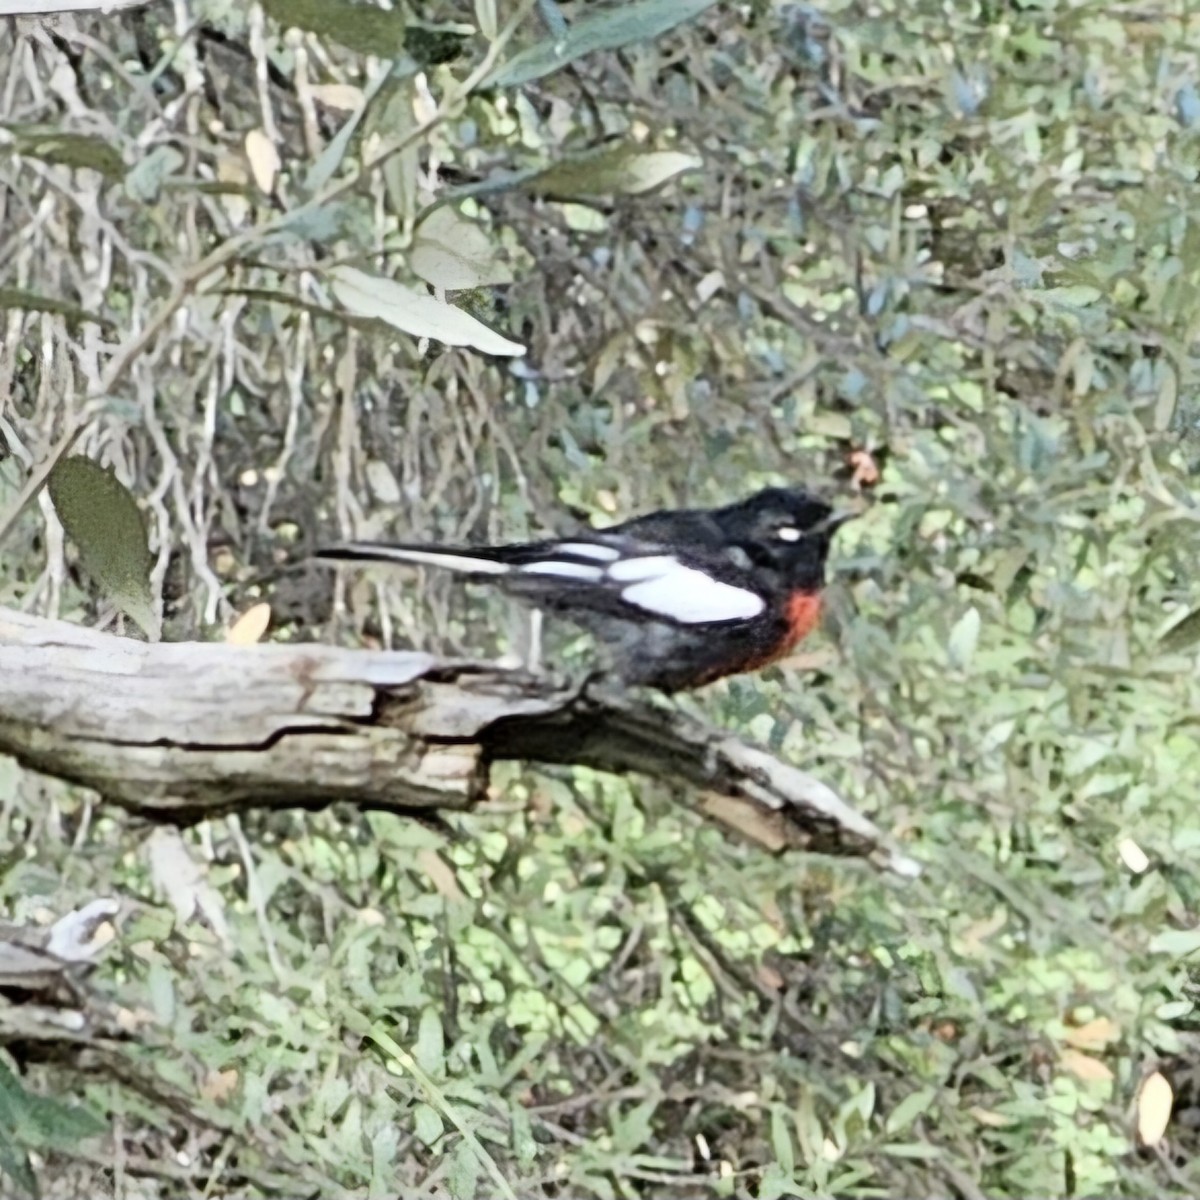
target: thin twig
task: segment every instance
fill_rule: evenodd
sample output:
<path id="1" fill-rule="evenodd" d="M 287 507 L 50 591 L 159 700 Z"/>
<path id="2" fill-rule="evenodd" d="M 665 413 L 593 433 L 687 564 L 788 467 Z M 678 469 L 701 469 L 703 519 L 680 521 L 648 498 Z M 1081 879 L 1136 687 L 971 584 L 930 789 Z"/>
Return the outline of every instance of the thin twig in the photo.
<path id="1" fill-rule="evenodd" d="M 242 254 L 246 249 L 297 220 L 325 206 L 358 186 L 363 176 L 373 173 L 390 159 L 416 143 L 461 110 L 462 105 L 491 72 L 502 51 L 535 1 L 525 0 L 493 42 L 475 70 L 443 99 L 436 114 L 363 163 L 362 172 L 329 184 L 316 195 L 293 210 L 273 215 L 250 229 L 233 235 L 180 274 L 169 296 L 142 329 L 122 345 L 104 373 L 97 396 L 90 397 L 70 423 L 65 433 L 33 470 L 17 496 L 0 518 L 0 542 L 7 536 L 27 504 L 43 486 L 54 468 L 67 454 L 89 424 L 104 408 L 109 396 L 136 360 L 146 351 L 202 281 Z"/>

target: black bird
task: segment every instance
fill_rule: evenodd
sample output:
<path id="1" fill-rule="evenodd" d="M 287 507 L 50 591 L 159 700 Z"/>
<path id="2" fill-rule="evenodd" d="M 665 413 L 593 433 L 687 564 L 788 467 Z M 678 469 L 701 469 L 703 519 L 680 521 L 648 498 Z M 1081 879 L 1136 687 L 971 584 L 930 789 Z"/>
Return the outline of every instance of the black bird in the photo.
<path id="1" fill-rule="evenodd" d="M 669 693 L 699 687 L 727 675 L 757 670 L 787 655 L 818 623 L 828 550 L 834 531 L 854 514 L 840 512 L 802 488 L 767 488 L 742 501 L 721 508 L 658 511 L 600 531 L 588 530 L 563 538 L 497 546 L 471 547 L 357 542 L 321 549 L 319 558 L 437 566 L 462 573 L 471 581 L 493 583 L 524 601 L 568 618 L 595 635 L 611 658 L 614 671 L 626 684 L 651 686 Z"/>

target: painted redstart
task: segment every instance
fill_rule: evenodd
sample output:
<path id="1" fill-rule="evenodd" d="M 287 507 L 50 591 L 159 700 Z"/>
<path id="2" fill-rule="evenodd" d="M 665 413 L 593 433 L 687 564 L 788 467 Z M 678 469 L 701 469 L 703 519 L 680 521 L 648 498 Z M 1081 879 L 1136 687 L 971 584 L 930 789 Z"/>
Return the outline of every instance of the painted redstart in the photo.
<path id="1" fill-rule="evenodd" d="M 658 511 L 600 531 L 588 530 L 564 538 L 498 546 L 471 547 L 357 542 L 321 549 L 319 558 L 434 566 L 462 573 L 471 581 L 494 583 L 515 596 L 550 613 L 564 616 L 594 634 L 608 655 L 616 675 L 626 683 L 672 692 L 699 687 L 727 675 L 757 670 L 786 656 L 818 623 L 830 539 L 838 526 L 855 514 L 835 512 L 828 503 L 800 488 L 770 488 L 723 508 Z"/>

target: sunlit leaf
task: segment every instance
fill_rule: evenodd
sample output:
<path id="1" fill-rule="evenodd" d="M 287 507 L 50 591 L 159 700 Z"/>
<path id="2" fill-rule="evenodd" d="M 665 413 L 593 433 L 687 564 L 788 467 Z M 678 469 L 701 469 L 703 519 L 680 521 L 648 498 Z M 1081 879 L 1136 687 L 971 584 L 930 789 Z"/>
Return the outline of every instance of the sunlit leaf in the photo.
<path id="1" fill-rule="evenodd" d="M 968 669 L 973 658 L 981 629 L 981 617 L 978 609 L 972 607 L 967 609 L 955 624 L 950 633 L 947 647 L 951 661 L 959 668 Z"/>
<path id="2" fill-rule="evenodd" d="M 571 24 L 565 35 L 546 39 L 518 53 L 497 68 L 485 81 L 488 86 L 503 88 L 517 86 L 545 76 L 588 54 L 641 42 L 649 42 L 678 25 L 694 18 L 715 4 L 716 0 L 632 0 L 592 13 L 586 13 Z"/>
<path id="3" fill-rule="evenodd" d="M 490 42 L 497 38 L 498 26 L 496 0 L 475 0 L 475 16 L 481 35 Z"/>
<path id="4" fill-rule="evenodd" d="M 414 336 L 427 337 L 447 345 L 469 347 L 494 355 L 519 356 L 525 354 L 525 347 L 501 336 L 461 309 L 384 277 L 341 266 L 330 271 L 329 275 L 334 296 L 351 312 L 359 316 L 376 318 Z"/>
<path id="5" fill-rule="evenodd" d="M 417 226 L 408 259 L 413 272 L 435 287 L 452 290 L 511 283 L 513 276 L 507 265 L 500 260 L 499 251 L 493 239 L 483 227 L 467 219 L 451 207 L 445 206 L 435 210 Z"/>
<path id="6" fill-rule="evenodd" d="M 639 194 L 657 187 L 683 172 L 700 169 L 704 161 L 694 155 L 673 151 L 645 151 L 634 145 L 621 144 L 563 160 L 524 181 L 522 189 L 556 198 L 566 198 L 620 194 Z"/>
<path id="7" fill-rule="evenodd" d="M 1174 1100 L 1173 1091 L 1170 1084 L 1162 1074 L 1156 1071 L 1145 1079 L 1139 1091 L 1137 1102 L 1137 1130 L 1139 1141 L 1146 1146 L 1156 1145 L 1164 1137 L 1170 1118 Z"/>
<path id="8" fill-rule="evenodd" d="M 1142 874 L 1150 867 L 1151 861 L 1142 848 L 1131 838 L 1125 837 L 1118 842 L 1118 853 L 1125 866 L 1134 874 Z"/>
<path id="9" fill-rule="evenodd" d="M 1065 1070 L 1083 1082 L 1111 1082 L 1114 1078 L 1114 1074 L 1110 1067 L 1101 1060 L 1073 1048 L 1066 1048 L 1060 1052 L 1060 1060 Z"/>
<path id="10" fill-rule="evenodd" d="M 134 497 L 112 472 L 83 456 L 71 456 L 60 461 L 51 472 L 46 485 L 60 521 L 78 551 L 82 565 L 110 601 L 132 618 L 152 641 L 158 639 L 160 627 L 150 586 L 151 559 L 145 523 Z"/>
<path id="11" fill-rule="evenodd" d="M 1149 943 L 1149 948 L 1152 953 L 1161 953 L 1180 958 L 1189 956 L 1200 949 L 1200 928 L 1193 929 L 1166 930 L 1154 936 Z"/>
<path id="12" fill-rule="evenodd" d="M 269 195 L 274 191 L 275 181 L 281 166 L 281 160 L 278 149 L 263 129 L 251 129 L 245 135 L 244 146 L 254 182 L 262 193 Z"/>
<path id="13" fill-rule="evenodd" d="M 239 616 L 225 634 L 225 643 L 233 645 L 252 645 L 258 643 L 266 632 L 271 618 L 271 609 L 269 603 L 262 602 L 252 606 Z"/>

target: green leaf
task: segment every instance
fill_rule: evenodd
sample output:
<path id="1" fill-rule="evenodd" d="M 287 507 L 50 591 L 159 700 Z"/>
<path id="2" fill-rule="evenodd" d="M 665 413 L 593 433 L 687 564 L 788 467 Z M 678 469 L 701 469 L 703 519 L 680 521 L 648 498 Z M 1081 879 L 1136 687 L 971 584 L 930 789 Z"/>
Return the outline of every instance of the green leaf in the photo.
<path id="1" fill-rule="evenodd" d="M 882 1153 L 898 1158 L 922 1160 L 932 1160 L 942 1157 L 942 1152 L 939 1147 L 926 1143 L 890 1143 L 882 1145 L 880 1149 Z"/>
<path id="2" fill-rule="evenodd" d="M 640 194 L 657 187 L 683 172 L 701 168 L 704 161 L 696 156 L 676 151 L 643 151 L 632 145 L 610 146 L 562 160 L 524 182 L 524 190 L 563 199 L 614 194 Z"/>
<path id="3" fill-rule="evenodd" d="M 497 67 L 484 83 L 491 87 L 515 87 L 543 77 L 588 54 L 653 40 L 678 25 L 692 19 L 715 4 L 717 0 L 631 0 L 582 17 L 574 22 L 564 36 L 548 38 L 525 49 Z"/>
<path id="4" fill-rule="evenodd" d="M 1186 615 L 1162 634 L 1159 640 L 1159 646 L 1164 652 L 1173 653 L 1187 650 L 1200 641 L 1200 609 L 1196 609 Z"/>
<path id="5" fill-rule="evenodd" d="M 950 632 L 947 647 L 950 659 L 955 666 L 964 669 L 968 669 L 976 649 L 981 628 L 981 618 L 979 612 L 974 606 L 965 611 Z"/>
<path id="6" fill-rule="evenodd" d="M 416 1137 L 428 1147 L 432 1147 L 444 1133 L 444 1123 L 439 1113 L 427 1103 L 419 1102 L 414 1106 L 414 1132 Z"/>
<path id="7" fill-rule="evenodd" d="M 331 270 L 329 274 L 334 295 L 352 313 L 358 316 L 376 318 L 417 337 L 427 337 L 447 345 L 470 347 L 492 355 L 523 356 L 526 347 L 503 337 L 461 309 L 389 279 L 342 265 Z"/>
<path id="8" fill-rule="evenodd" d="M 1151 953 L 1167 954 L 1177 958 L 1187 957 L 1200 949 L 1200 928 L 1189 930 L 1165 930 L 1151 939 L 1148 947 Z"/>
<path id="9" fill-rule="evenodd" d="M 381 102 L 374 107 L 364 127 L 366 134 L 377 134 L 383 143 L 397 144 L 418 127 L 414 106 L 415 82 L 410 78 L 389 83 L 383 92 Z M 386 190 L 394 212 L 404 225 L 417 213 L 417 174 L 421 146 L 415 141 L 403 150 L 391 155 L 383 164 L 381 170 Z"/>
<path id="10" fill-rule="evenodd" d="M 894 1134 L 902 1131 L 910 1126 L 914 1120 L 929 1109 L 938 1093 L 937 1088 L 927 1087 L 911 1093 L 898 1103 L 888 1116 L 885 1123 L 885 1129 L 888 1134 Z"/>
<path id="11" fill-rule="evenodd" d="M 7 1131 L 0 1128 L 0 1134 L 5 1134 L 0 1139 L 0 1178 L 7 1177 L 26 1195 L 36 1200 L 41 1196 L 39 1185 L 27 1153 L 11 1143 L 7 1135 Z"/>
<path id="12" fill-rule="evenodd" d="M 386 58 L 395 58 L 401 54 L 405 41 L 405 22 L 404 9 L 401 5 L 389 10 L 350 0 L 263 0 L 263 9 L 284 28 L 298 28 L 332 40 L 358 53 Z"/>
<path id="13" fill-rule="evenodd" d="M 538 1147 L 533 1131 L 531 1119 L 526 1111 L 518 1104 L 514 1104 L 510 1109 L 511 1135 L 512 1149 L 519 1165 L 526 1170 L 536 1159 Z"/>
<path id="14" fill-rule="evenodd" d="M 391 71 L 384 70 L 377 73 L 369 82 L 364 90 L 362 107 L 349 115 L 337 133 L 330 141 L 304 179 L 303 190 L 307 195 L 315 195 L 328 181 L 341 165 L 355 132 L 366 114 L 371 111 L 372 103 L 390 77 Z"/>
<path id="15" fill-rule="evenodd" d="M 25 1151 L 29 1149 L 72 1148 L 81 1140 L 107 1132 L 107 1124 L 82 1107 L 69 1106 L 58 1100 L 27 1091 L 5 1062 L 0 1061 L 0 1174 L 9 1176 L 29 1195 L 38 1196 L 38 1184 Z"/>
<path id="16" fill-rule="evenodd" d="M 1102 294 L 1099 288 L 1084 283 L 1044 289 L 1038 294 L 1044 303 L 1069 308 L 1085 307 L 1096 302 Z"/>
<path id="17" fill-rule="evenodd" d="M 59 1100 L 30 1093 L 27 1097 L 27 1142 L 33 1148 L 70 1148 L 86 1138 L 100 1136 L 108 1131 L 108 1125 L 84 1107 L 66 1104 Z"/>
<path id="18" fill-rule="evenodd" d="M 151 558 L 144 519 L 131 492 L 110 472 L 84 456 L 71 456 L 60 461 L 51 472 L 46 484 L 57 515 L 78 551 L 81 563 L 109 600 L 132 618 L 152 641 L 160 637 L 160 625 L 154 609 L 150 583 Z"/>
<path id="19" fill-rule="evenodd" d="M 112 323 L 105 318 L 91 313 L 77 305 L 23 289 L 12 287 L 0 288 L 0 310 L 15 309 L 31 312 L 47 312 L 62 316 L 72 321 L 87 321 L 110 327 Z"/>
<path id="20" fill-rule="evenodd" d="M 771 1143 L 780 1171 L 790 1177 L 795 1169 L 795 1159 L 794 1148 L 783 1109 L 776 1105 L 771 1111 Z"/>
<path id="21" fill-rule="evenodd" d="M 427 1007 L 422 1012 L 419 1022 L 416 1042 L 413 1048 L 413 1056 L 422 1069 L 431 1075 L 441 1075 L 444 1070 L 444 1032 L 440 1015 L 434 1007 Z"/>
<path id="22" fill-rule="evenodd" d="M 9 127 L 14 135 L 14 148 L 19 153 L 58 165 L 95 170 L 110 180 L 124 177 L 126 167 L 120 152 L 111 142 L 99 137 L 31 127 Z"/>
<path id="23" fill-rule="evenodd" d="M 445 205 L 469 198 L 506 193 L 520 190 L 553 198 L 638 194 L 657 186 L 682 172 L 703 167 L 703 159 L 675 151 L 648 151 L 620 143 L 565 157 L 550 167 L 498 173 L 486 179 L 443 191 L 436 202 L 424 211 L 422 219 Z"/>
<path id="24" fill-rule="evenodd" d="M 441 207 L 431 212 L 416 228 L 413 245 L 408 257 L 409 265 L 418 276 L 435 287 L 452 290 L 512 283 L 513 276 L 507 265 L 500 261 L 498 249 L 482 226 L 467 219 L 451 207 Z"/>
<path id="25" fill-rule="evenodd" d="M 458 1144 L 451 1156 L 447 1172 L 447 1186 L 452 1200 L 476 1200 L 479 1175 L 479 1162 L 466 1142 Z"/>

